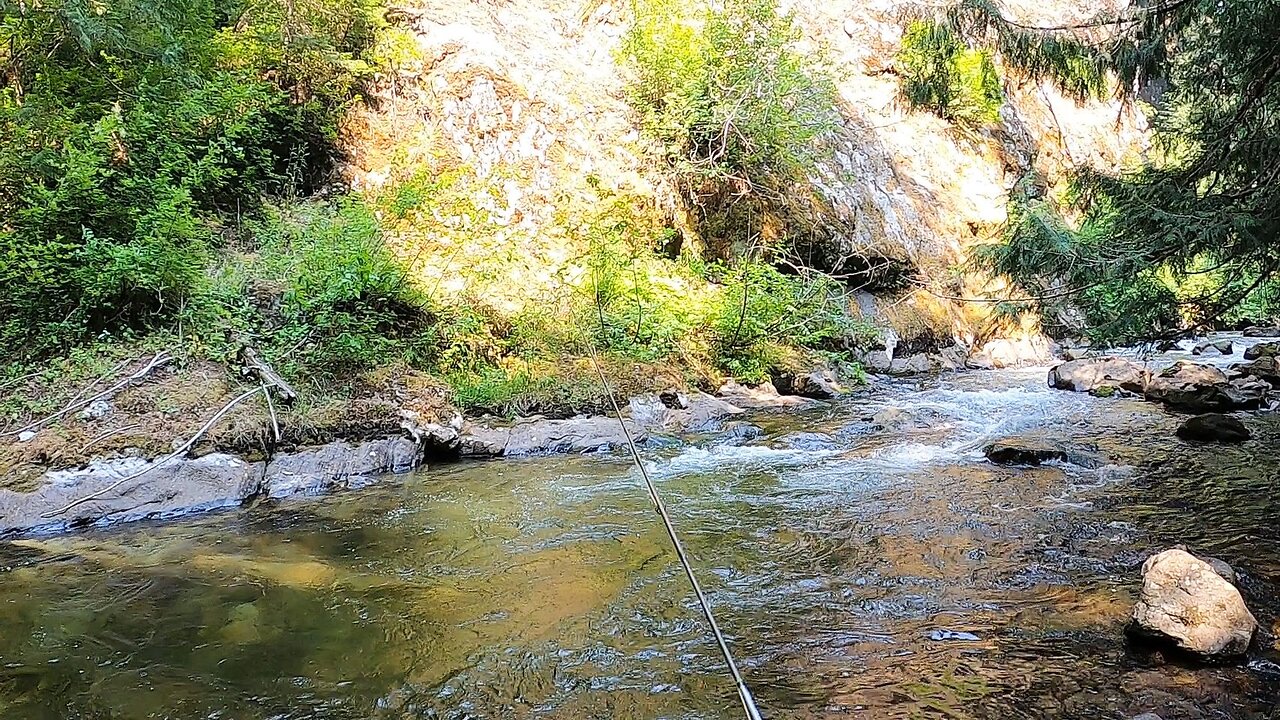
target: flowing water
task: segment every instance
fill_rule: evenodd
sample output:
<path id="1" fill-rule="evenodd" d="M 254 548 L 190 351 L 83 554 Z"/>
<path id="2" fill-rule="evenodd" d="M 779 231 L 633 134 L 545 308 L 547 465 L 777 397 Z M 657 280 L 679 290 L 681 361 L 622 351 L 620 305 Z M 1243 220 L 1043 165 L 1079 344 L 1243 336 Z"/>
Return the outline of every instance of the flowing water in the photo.
<path id="1" fill-rule="evenodd" d="M 818 413 L 753 418 L 766 432 L 749 440 L 733 428 L 680 442 L 652 443 L 644 452 L 763 711 L 768 718 L 1121 718 L 1153 710 L 1167 719 L 1280 717 L 1280 657 L 1273 634 L 1280 605 L 1280 424 L 1265 415 L 1248 418 L 1256 439 L 1238 447 L 1192 446 L 1173 438 L 1178 418 L 1144 401 L 1097 398 L 1045 389 L 1043 370 L 967 374 L 919 383 L 884 384 Z M 444 465 L 352 493 L 305 499 L 169 524 L 15 541 L 0 549 L 0 717 L 114 719 L 741 718 L 734 691 L 635 472 L 623 454 Z M 1123 634 L 1145 555 L 1178 542 L 1233 563 L 1263 631 L 1247 665 L 1191 668 L 1127 646 Z M 1067 464 L 1029 469 L 993 467 L 980 454 L 986 438 L 1042 435 L 1094 448 L 1110 464 L 1092 469 Z M 875 429 L 868 418 L 885 407 L 905 410 L 894 429 Z"/>

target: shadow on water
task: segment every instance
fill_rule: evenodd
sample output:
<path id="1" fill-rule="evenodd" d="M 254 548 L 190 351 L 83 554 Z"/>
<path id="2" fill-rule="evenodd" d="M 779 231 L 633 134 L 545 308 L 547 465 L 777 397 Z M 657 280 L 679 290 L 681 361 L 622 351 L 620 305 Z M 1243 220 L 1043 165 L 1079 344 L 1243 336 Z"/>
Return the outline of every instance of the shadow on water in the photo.
<path id="1" fill-rule="evenodd" d="M 1280 425 L 1267 416 L 1249 419 L 1257 439 L 1240 447 L 1204 448 L 1172 439 L 1177 419 L 1146 403 L 1049 392 L 1040 372 L 970 374 L 922 387 L 885 386 L 832 411 L 764 421 L 766 435 L 731 445 L 711 435 L 694 445 L 653 449 L 646 454 L 765 713 L 771 717 L 1120 718 L 1150 710 L 1176 718 L 1271 718 L 1280 713 L 1280 677 L 1273 673 L 1280 573 Z M 734 718 L 741 710 L 633 469 L 622 456 L 590 456 L 448 466 L 348 495 L 316 498 L 179 523 L 8 543 L 0 554 L 0 716 L 20 718 Z M 1190 668 L 1127 652 L 1122 636 L 1145 555 L 1177 541 L 1224 558 L 1241 570 L 1243 589 L 1265 630 L 1250 667 Z M 1096 448 L 1112 466 L 1012 469 L 988 465 L 979 450 L 990 436 L 1040 433 Z M 894 431 L 873 430 L 869 418 L 888 406 L 909 415 Z"/>

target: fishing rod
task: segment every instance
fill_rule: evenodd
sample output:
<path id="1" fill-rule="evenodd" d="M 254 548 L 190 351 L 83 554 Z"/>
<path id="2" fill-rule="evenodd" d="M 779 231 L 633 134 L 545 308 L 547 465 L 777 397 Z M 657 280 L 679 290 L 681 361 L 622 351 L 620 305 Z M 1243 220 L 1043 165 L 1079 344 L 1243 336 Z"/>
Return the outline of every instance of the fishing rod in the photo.
<path id="1" fill-rule="evenodd" d="M 646 486 L 655 509 L 660 517 L 678 558 L 692 587 L 703 614 L 716 640 L 722 655 L 728 666 L 748 720 L 764 720 L 759 710 L 715 618 L 710 604 L 703 591 L 676 531 L 675 527 L 652 479 L 647 472 L 633 437 L 622 416 L 621 409 L 598 360 L 594 346 L 588 342 L 589 358 L 626 440 L 632 457 Z"/>

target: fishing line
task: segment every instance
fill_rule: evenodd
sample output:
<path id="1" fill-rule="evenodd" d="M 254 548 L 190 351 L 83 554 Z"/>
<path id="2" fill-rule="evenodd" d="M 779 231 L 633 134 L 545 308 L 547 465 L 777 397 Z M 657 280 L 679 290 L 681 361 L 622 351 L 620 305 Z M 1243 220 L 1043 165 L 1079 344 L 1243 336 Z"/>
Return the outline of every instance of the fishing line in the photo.
<path id="1" fill-rule="evenodd" d="M 653 504 L 661 519 L 672 545 L 690 583 L 706 620 L 728 666 L 748 720 L 763 720 L 749 689 L 715 618 L 710 604 L 701 587 L 664 503 L 640 456 L 637 446 L 624 420 L 616 397 L 607 381 L 592 344 L 586 343 L 589 353 L 589 358 L 621 428 L 636 466 L 646 486 Z"/>

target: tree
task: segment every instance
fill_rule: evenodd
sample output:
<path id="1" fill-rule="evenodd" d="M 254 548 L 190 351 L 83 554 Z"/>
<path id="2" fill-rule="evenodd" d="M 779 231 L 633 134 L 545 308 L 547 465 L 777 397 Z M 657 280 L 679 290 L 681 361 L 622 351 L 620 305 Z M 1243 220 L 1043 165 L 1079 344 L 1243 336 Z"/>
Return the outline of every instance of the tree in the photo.
<path id="1" fill-rule="evenodd" d="M 1092 170 L 1080 171 L 1072 180 L 1069 199 L 1083 219 L 1072 227 L 1062 222 L 1051 202 L 1033 193 L 1015 194 L 1005 242 L 984 248 L 978 259 L 990 269 L 1010 276 L 1032 295 L 1079 298 L 1086 293 L 1107 293 L 1112 302 L 1094 318 L 1097 333 L 1115 336 L 1142 334 L 1134 327 L 1119 331 L 1152 297 L 1132 288 L 1157 277 L 1181 292 L 1175 301 L 1190 323 L 1217 323 L 1248 303 L 1256 315 L 1273 312 L 1255 301 L 1272 295 L 1280 262 L 1280 95 L 1276 80 L 1280 70 L 1280 3 L 1264 0 L 1159 0 L 1077 24 L 1041 28 L 1012 20 L 989 0 L 964 0 L 931 20 L 974 46 L 994 49 L 1007 69 L 1033 79 L 1050 79 L 1075 98 L 1118 96 L 1127 102 L 1149 101 L 1156 110 L 1152 151 L 1140 166 L 1115 175 Z"/>

